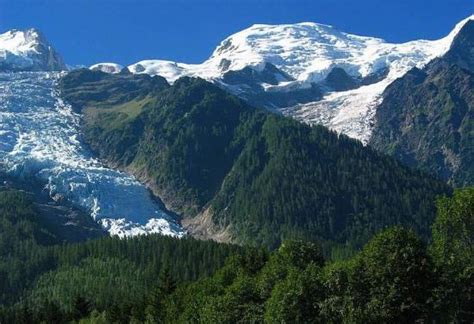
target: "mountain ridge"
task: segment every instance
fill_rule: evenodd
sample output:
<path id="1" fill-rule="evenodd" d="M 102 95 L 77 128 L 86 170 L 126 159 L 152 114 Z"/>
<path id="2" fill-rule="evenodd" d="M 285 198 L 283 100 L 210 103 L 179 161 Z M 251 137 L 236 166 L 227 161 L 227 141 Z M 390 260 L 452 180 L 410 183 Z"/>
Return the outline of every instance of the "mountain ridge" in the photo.
<path id="1" fill-rule="evenodd" d="M 473 159 L 474 127 L 474 63 L 473 59 L 474 41 L 474 20 L 464 25 L 455 38 L 449 51 L 443 56 L 432 61 L 422 69 L 414 69 L 388 86 L 384 93 L 384 98 L 375 115 L 376 123 L 373 136 L 369 144 L 381 151 L 394 156 L 409 166 L 423 169 L 456 186 L 468 186 L 474 184 L 474 163 Z"/>
<path id="2" fill-rule="evenodd" d="M 38 30 L 34 28 L 29 29 L 20 30 L 14 29 L 6 32 L 0 35 L 0 72 L 31 71 L 59 71 L 68 70 L 61 56 L 56 51 L 42 33 Z"/>
<path id="3" fill-rule="evenodd" d="M 414 67 L 420 68 L 433 59 L 444 54 L 448 49 L 454 37 L 466 22 L 472 20 L 474 16 L 470 16 L 457 24 L 447 36 L 438 40 L 416 40 L 398 44 L 389 43 L 379 38 L 354 35 L 342 32 L 331 26 L 314 23 L 305 23 L 274 25 L 257 24 L 229 36 L 219 44 L 208 59 L 200 64 L 189 64 L 163 60 L 147 60 L 138 62 L 127 67 L 131 73 L 157 75 L 165 77 L 171 83 L 181 76 L 195 76 L 203 78 L 216 84 L 256 106 L 262 106 L 309 124 L 321 124 L 339 132 L 367 143 L 371 135 L 376 108 L 386 87 Z M 292 79 L 276 77 L 277 83 L 266 83 L 260 74 L 268 74 L 267 68 L 270 64 L 275 76 L 285 74 Z M 335 69 L 343 70 L 346 75 L 341 81 L 341 86 L 327 79 Z M 230 74 L 239 75 L 240 82 L 227 83 Z M 104 69 L 111 68 L 104 64 Z"/>
<path id="4" fill-rule="evenodd" d="M 64 76 L 60 82 L 62 97 L 73 106 L 80 106 L 84 117 L 83 130 L 86 140 L 99 157 L 114 166 L 132 173 L 150 186 L 166 207 L 182 216 L 183 224 L 198 237 L 275 247 L 286 237 L 302 237 L 327 241 L 328 247 L 336 243 L 359 247 L 374 232 L 389 222 L 408 224 L 421 232 L 427 230 L 435 196 L 450 191 L 449 187 L 423 174 L 405 167 L 393 159 L 381 155 L 357 141 L 330 131 L 322 126 L 309 126 L 276 114 L 250 106 L 243 101 L 203 79 L 186 77 L 180 78 L 171 86 L 164 84 L 141 93 L 135 93 L 125 90 L 142 75 L 109 74 L 98 71 L 76 70 Z M 155 82 L 166 82 L 163 78 L 155 77 Z"/>

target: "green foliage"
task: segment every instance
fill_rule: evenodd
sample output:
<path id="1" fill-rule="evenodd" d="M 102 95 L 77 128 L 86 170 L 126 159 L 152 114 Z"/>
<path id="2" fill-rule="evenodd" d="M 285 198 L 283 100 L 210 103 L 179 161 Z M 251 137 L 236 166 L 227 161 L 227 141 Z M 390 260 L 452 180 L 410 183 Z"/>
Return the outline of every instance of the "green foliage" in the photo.
<path id="1" fill-rule="evenodd" d="M 433 226 L 433 243 L 428 249 L 416 232 L 428 239 L 427 229 L 433 217 L 432 200 L 437 193 L 449 193 L 449 188 L 419 173 L 412 171 L 348 138 L 334 134 L 321 127 L 307 127 L 290 120 L 253 109 L 202 80 L 182 79 L 173 86 L 132 94 L 117 94 L 114 85 L 127 87 L 133 76 L 120 76 L 120 83 L 113 77 L 80 72 L 81 91 L 71 89 L 74 99 L 81 100 L 85 114 L 90 108 L 85 93 L 93 84 L 83 84 L 85 78 L 92 82 L 103 82 L 94 107 L 97 116 L 110 110 L 113 127 L 97 130 L 105 152 L 115 152 L 114 162 L 153 175 L 155 190 L 164 189 L 189 203 L 186 208 L 190 214 L 211 208 L 215 222 L 222 226 L 230 225 L 241 241 L 277 247 L 271 254 L 263 249 L 234 246 L 189 238 L 179 239 L 154 235 L 129 239 L 105 238 L 74 244 L 63 243 L 52 229 L 38 217 L 34 204 L 25 194 L 13 191 L 0 192 L 0 284 L 1 292 L 0 323 L 61 323 L 73 321 L 84 323 L 215 323 L 323 323 L 440 322 L 472 322 L 474 305 L 473 226 L 473 191 L 470 187 L 438 201 L 438 218 Z M 323 250 L 330 251 L 343 261 L 325 261 Z M 393 223 L 401 223 L 414 229 L 384 228 Z M 371 239 L 359 253 L 354 251 L 380 229 L 385 229 Z M 322 246 L 305 238 L 322 239 Z M 208 157 L 216 151 L 220 154 L 215 160 Z M 103 95 L 110 99 L 102 107 Z M 128 141 L 134 145 L 117 146 Z"/>
<path id="2" fill-rule="evenodd" d="M 49 245 L 61 242 L 44 221 L 40 218 L 36 209 L 30 197 L 25 193 L 19 191 L 9 190 L 4 191 L 0 191 L 0 304 L 11 301 L 20 295 L 26 287 L 32 283 L 37 274 L 51 269 L 54 265 L 54 261 L 51 256 L 42 246 Z"/>
<path id="3" fill-rule="evenodd" d="M 288 258 L 288 246 L 294 251 L 302 251 L 308 243 L 300 242 L 284 243 L 282 248 L 272 253 L 263 266 L 251 271 L 235 258 L 229 259 L 226 265 L 213 276 L 179 288 L 171 295 L 167 297 L 167 305 L 176 305 L 165 309 L 164 322 L 176 322 L 263 323 L 381 323 L 442 321 L 447 318 L 467 321 L 473 318 L 471 313 L 459 312 L 454 317 L 446 317 L 448 310 L 437 310 L 436 295 L 445 288 L 439 281 L 440 276 L 429 256 L 425 245 L 412 231 L 395 227 L 383 231 L 367 244 L 361 252 L 349 260 L 325 264 L 305 259 L 304 253 L 290 253 L 294 258 Z M 458 291 L 459 297 L 464 293 Z"/>
<path id="4" fill-rule="evenodd" d="M 109 309 L 113 306 L 126 309 L 130 316 L 134 309 L 128 309 L 130 300 L 138 301 L 145 307 L 149 292 L 159 292 L 160 296 L 168 294 L 173 290 L 173 280 L 183 282 L 195 280 L 201 277 L 210 275 L 220 266 L 229 255 L 243 251 L 240 247 L 206 241 L 199 241 L 189 238 L 180 239 L 155 235 L 143 237 L 138 237 L 129 239 L 107 238 L 93 240 L 78 244 L 55 246 L 48 248 L 52 258 L 58 266 L 53 271 L 45 273 L 36 278 L 36 282 L 29 293 L 29 303 L 33 305 L 40 305 L 47 301 L 52 301 L 60 307 L 62 311 L 69 313 L 74 309 L 74 299 L 78 296 L 82 296 L 99 310 Z M 123 310 L 116 311 L 122 315 Z"/>
<path id="5" fill-rule="evenodd" d="M 445 197 L 440 198 L 437 203 L 438 215 L 433 226 L 433 245 L 432 252 L 438 264 L 442 264 L 447 267 L 462 268 L 468 265 L 474 265 L 474 187 L 459 189 L 455 191 L 453 198 Z"/>
<path id="6" fill-rule="evenodd" d="M 316 265 L 313 264 L 302 270 L 291 269 L 285 279 L 274 286 L 270 297 L 265 304 L 265 321 L 269 323 L 303 323 L 307 322 L 320 323 L 324 322 L 320 314 L 320 308 L 319 304 L 324 300 L 325 294 L 324 288 L 320 280 L 319 274 L 320 270 Z"/>
<path id="7" fill-rule="evenodd" d="M 73 106 L 82 107 L 85 119 L 84 128 L 85 138 L 100 156 L 112 164 L 131 171 L 151 185 L 154 192 L 174 211 L 188 218 L 207 213 L 212 217 L 214 228 L 206 228 L 207 235 L 227 229 L 230 238 L 239 243 L 277 248 L 284 239 L 306 239 L 323 241 L 327 253 L 336 245 L 345 247 L 347 254 L 359 248 L 371 238 L 373 234 L 390 225 L 401 224 L 414 228 L 425 239 L 429 238 L 435 208 L 433 202 L 436 196 L 451 191 L 446 185 L 402 166 L 393 159 L 380 155 L 356 141 L 332 132 L 321 126 L 310 127 L 290 119 L 251 107 L 215 86 L 201 79 L 181 78 L 169 87 L 146 89 L 139 95 L 130 90 L 131 100 L 108 99 L 116 96 L 123 97 L 137 80 L 130 76 L 104 76 L 98 72 L 74 71 L 65 76 L 62 81 L 63 95 Z M 106 98 L 101 101 L 95 93 L 101 88 L 108 89 Z"/>
<path id="8" fill-rule="evenodd" d="M 467 321 L 474 319 L 474 193 L 474 187 L 456 190 L 453 198 L 443 197 L 438 200 L 438 214 L 433 227 L 433 243 L 430 250 L 436 263 L 439 275 L 439 287 L 436 292 L 436 297 L 435 301 L 437 314 L 446 322 L 452 321 L 456 319 Z"/>
<path id="9" fill-rule="evenodd" d="M 145 289 L 145 277 L 142 270 L 130 261 L 111 258 L 98 259 L 96 258 L 85 258 L 81 263 L 76 266 L 65 266 L 53 272 L 46 273 L 39 278 L 30 297 L 30 303 L 36 305 L 41 305 L 44 301 L 53 302 L 57 305 L 61 306 L 63 310 L 70 312 L 72 311 L 76 312 L 74 302 L 77 295 L 84 296 L 93 301 L 98 309 L 105 309 L 115 304 L 119 304 L 129 299 L 138 300 L 143 297 L 142 293 Z M 109 288 L 114 286 L 114 290 Z"/>
<path id="10" fill-rule="evenodd" d="M 424 243 L 411 230 L 395 227 L 379 233 L 356 255 L 349 260 L 326 263 L 320 257 L 320 249 L 313 243 L 298 241 L 286 241 L 260 266 L 249 269 L 247 263 L 238 258 L 229 259 L 226 265 L 212 277 L 179 289 L 168 298 L 181 306 L 170 313 L 177 322 L 217 322 L 342 323 L 359 323 L 426 322 L 430 321 L 447 322 L 455 321 L 470 322 L 474 317 L 472 310 L 473 275 L 471 259 L 463 254 L 459 256 L 466 268 L 441 268 L 432 260 Z M 468 207 L 472 201 L 472 189 L 456 192 L 455 198 L 443 198 L 439 206 L 451 206 L 449 215 L 440 207 L 436 224 L 444 223 L 455 211 L 465 216 L 459 222 L 453 217 L 461 229 L 469 226 L 472 208 Z M 444 237 L 447 233 L 438 228 L 431 251 L 439 244 L 435 240 L 442 238 L 443 243 L 452 246 L 452 242 L 466 237 L 464 232 L 449 232 L 450 236 Z M 464 285 L 453 286 L 456 282 Z"/>
<path id="11" fill-rule="evenodd" d="M 73 303 L 72 315 L 75 320 L 79 320 L 86 317 L 90 314 L 92 307 L 91 303 L 86 299 L 79 295 L 74 298 Z"/>
<path id="12" fill-rule="evenodd" d="M 175 291 L 176 287 L 176 283 L 171 274 L 169 267 L 164 267 L 161 271 L 158 280 L 159 280 L 157 286 L 149 294 L 148 301 L 148 305 L 146 309 L 147 317 L 155 322 L 160 322 L 165 315 L 163 310 L 167 306 L 164 302 L 169 295 Z"/>
<path id="13" fill-rule="evenodd" d="M 397 227 L 386 229 L 375 236 L 359 253 L 344 261 L 326 262 L 322 256 L 322 248 L 312 242 L 297 240 L 284 241 L 280 248 L 269 254 L 264 250 L 252 248 L 245 249 L 189 239 L 178 240 L 164 237 L 154 236 L 123 240 L 109 238 L 71 245 L 48 247 L 58 259 L 59 268 L 41 275 L 33 289 L 28 292 L 22 302 L 10 308 L 0 308 L 0 322 L 29 323 L 43 322 L 61 323 L 73 320 L 83 323 L 349 323 L 471 322 L 474 318 L 473 308 L 474 274 L 471 255 L 462 251 L 471 233 L 473 190 L 469 188 L 457 191 L 453 198 L 443 198 L 438 201 L 438 216 L 434 227 L 433 244 L 428 248 L 413 231 Z M 209 253 L 215 256 L 217 251 L 228 251 L 226 264 L 209 276 L 195 276 L 192 281 L 186 280 L 183 271 Z M 157 265 L 150 266 L 150 260 L 166 255 L 167 251 L 177 252 L 179 259 L 168 255 Z M 221 255 L 206 266 L 211 268 L 223 260 Z M 155 253 L 147 250 L 147 246 L 161 251 Z M 193 259 L 183 258 L 184 251 Z M 202 247 L 204 255 L 198 253 Z"/>
<path id="14" fill-rule="evenodd" d="M 243 247 L 200 241 L 190 238 L 179 239 L 155 235 L 124 239 L 108 237 L 76 244 L 66 243 L 59 239 L 55 231 L 59 227 L 50 227 L 38 213 L 36 206 L 27 194 L 19 191 L 0 191 L 0 323 L 32 323 L 42 321 L 50 323 L 67 320 L 77 320 L 87 318 L 93 309 L 99 311 L 90 315 L 89 321 L 102 321 L 106 315 L 110 318 L 117 314 L 118 319 L 127 322 L 132 319 L 144 319 L 146 301 L 152 288 L 158 281 L 158 288 L 163 295 L 172 294 L 175 280 L 182 282 L 192 281 L 212 274 L 215 270 L 223 265 L 225 259 L 230 255 L 242 253 Z M 2 304 L 9 308 L 1 308 Z"/>
<path id="15" fill-rule="evenodd" d="M 139 75 L 123 74 L 113 75 L 97 71 L 93 71 L 86 69 L 74 70 L 74 78 L 63 78 L 59 85 L 63 95 L 69 98 L 75 102 L 75 109 L 79 111 L 91 104 L 106 107 L 144 98 L 147 93 L 163 89 L 169 86 L 165 79 L 158 76 L 154 77 L 144 74 Z"/>
<path id="16" fill-rule="evenodd" d="M 358 295 L 364 299 L 364 317 L 374 323 L 399 321 L 406 322 L 424 318 L 430 313 L 427 303 L 430 295 L 431 287 L 434 277 L 432 273 L 432 266 L 423 243 L 413 232 L 397 227 L 383 232 L 375 237 L 355 260 L 353 266 L 353 275 L 360 276 L 357 280 Z"/>
<path id="17" fill-rule="evenodd" d="M 290 265 L 292 265 L 302 270 L 310 263 L 313 263 L 318 266 L 324 266 L 324 258 L 322 250 L 320 246 L 312 242 L 308 242 L 291 240 L 288 240 L 283 242 L 279 249 L 278 253 L 280 260 Z"/>

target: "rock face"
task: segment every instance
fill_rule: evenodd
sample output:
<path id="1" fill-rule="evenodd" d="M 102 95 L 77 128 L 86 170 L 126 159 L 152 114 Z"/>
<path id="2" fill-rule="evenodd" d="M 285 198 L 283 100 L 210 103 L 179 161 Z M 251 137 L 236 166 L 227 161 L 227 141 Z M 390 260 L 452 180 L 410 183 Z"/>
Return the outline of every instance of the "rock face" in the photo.
<path id="1" fill-rule="evenodd" d="M 388 87 L 384 94 L 384 98 L 375 115 L 375 127 L 373 135 L 369 143 L 379 150 L 395 156 L 406 164 L 424 169 L 457 186 L 474 185 L 474 21 L 469 21 L 461 30 L 455 38 L 449 51 L 441 58 L 435 60 L 422 69 L 414 69 Z"/>
<path id="2" fill-rule="evenodd" d="M 458 24 L 448 36 L 434 41 L 418 40 L 400 44 L 389 43 L 379 38 L 360 36 L 342 32 L 331 26 L 314 23 L 302 23 L 282 25 L 254 25 L 227 38 L 219 44 L 207 61 L 200 64 L 189 64 L 160 60 L 148 60 L 139 62 L 128 67 L 131 73 L 159 75 L 167 79 L 171 83 L 183 76 L 197 76 L 212 82 L 244 99 L 255 106 L 262 106 L 310 124 L 321 124 L 367 143 L 372 133 L 375 112 L 382 99 L 382 94 L 386 87 L 414 67 L 421 68 L 433 59 L 446 53 L 453 39 L 464 24 L 473 18 L 469 17 Z"/>
<path id="3" fill-rule="evenodd" d="M 31 71 L 57 71 L 68 70 L 61 57 L 50 44 L 44 36 L 37 29 L 28 29 L 26 30 L 12 30 L 0 35 L 0 72 Z"/>
<path id="4" fill-rule="evenodd" d="M 445 60 L 462 68 L 471 72 L 474 72 L 474 21 L 470 19 L 463 27 L 457 35 L 454 40 L 449 51 L 445 56 Z"/>

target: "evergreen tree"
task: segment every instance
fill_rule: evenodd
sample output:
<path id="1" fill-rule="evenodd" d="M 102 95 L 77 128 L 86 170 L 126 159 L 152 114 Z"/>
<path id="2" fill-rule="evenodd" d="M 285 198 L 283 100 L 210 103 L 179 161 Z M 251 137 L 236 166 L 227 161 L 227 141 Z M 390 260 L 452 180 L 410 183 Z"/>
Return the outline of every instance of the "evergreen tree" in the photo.
<path id="1" fill-rule="evenodd" d="M 176 282 L 173 277 L 169 266 L 167 264 L 161 271 L 158 277 L 158 282 L 157 286 L 153 289 L 149 296 L 147 311 L 148 317 L 159 323 L 163 322 L 163 319 L 165 315 L 164 311 L 166 298 L 176 289 Z"/>
<path id="2" fill-rule="evenodd" d="M 54 302 L 50 300 L 47 300 L 41 312 L 42 318 L 46 323 L 57 324 L 59 324 L 65 322 L 64 315 L 58 305 Z"/>
<path id="3" fill-rule="evenodd" d="M 78 320 L 88 316 L 91 311 L 92 307 L 91 303 L 85 298 L 79 295 L 74 298 L 73 305 L 72 316 L 73 314 L 73 319 Z"/>

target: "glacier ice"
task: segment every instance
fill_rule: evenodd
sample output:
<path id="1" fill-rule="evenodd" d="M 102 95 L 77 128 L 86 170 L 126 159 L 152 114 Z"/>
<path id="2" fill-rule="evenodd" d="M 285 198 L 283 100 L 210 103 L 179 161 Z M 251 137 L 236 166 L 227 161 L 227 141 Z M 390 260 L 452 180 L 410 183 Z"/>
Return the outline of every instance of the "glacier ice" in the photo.
<path id="1" fill-rule="evenodd" d="M 80 131 L 80 116 L 74 113 L 70 106 L 61 101 L 56 85 L 62 72 L 17 72 L 15 73 L 0 73 L 0 148 L 1 168 L 11 175 L 26 179 L 34 179 L 44 184 L 44 188 L 53 199 L 66 201 L 86 211 L 113 235 L 126 236 L 150 233 L 160 233 L 177 236 L 185 235 L 178 221 L 161 209 L 147 188 L 131 176 L 125 173 L 107 168 L 95 158 L 81 140 Z"/>

